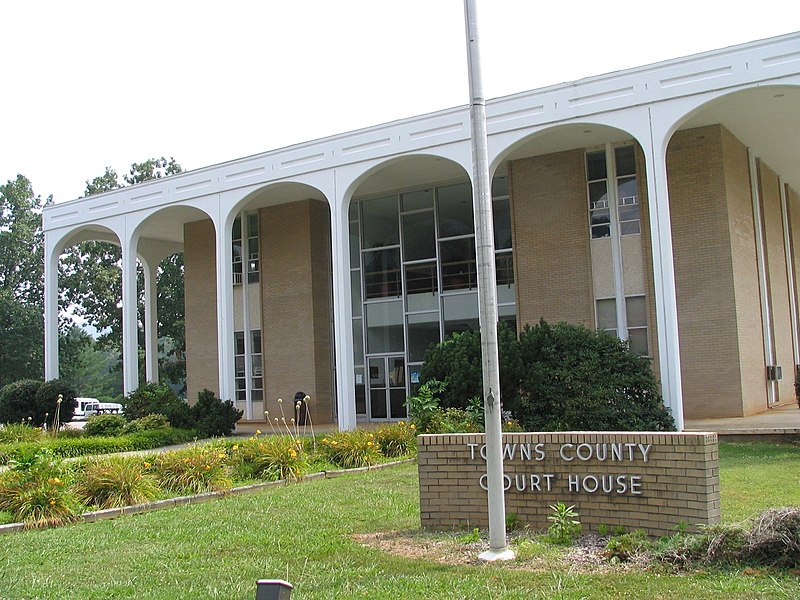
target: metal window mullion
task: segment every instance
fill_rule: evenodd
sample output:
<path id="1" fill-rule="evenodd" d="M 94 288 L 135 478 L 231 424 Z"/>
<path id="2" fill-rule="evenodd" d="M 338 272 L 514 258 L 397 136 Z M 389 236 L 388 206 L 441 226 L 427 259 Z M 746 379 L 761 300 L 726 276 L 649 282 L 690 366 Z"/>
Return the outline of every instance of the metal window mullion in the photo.
<path id="1" fill-rule="evenodd" d="M 616 306 L 617 326 L 617 336 L 622 340 L 628 339 L 623 267 L 619 218 L 618 211 L 618 193 L 616 164 L 614 146 L 608 142 L 605 147 L 607 182 L 607 193 L 609 208 L 610 229 L 611 237 L 611 249 Z"/>
<path id="2" fill-rule="evenodd" d="M 252 402 L 252 340 L 250 328 L 249 311 L 249 229 L 246 211 L 240 211 L 240 218 L 242 237 L 241 241 L 243 258 L 248 257 L 246 262 L 243 260 L 242 287 L 242 296 L 244 351 L 245 387 L 245 417 L 248 421 L 253 419 Z"/>

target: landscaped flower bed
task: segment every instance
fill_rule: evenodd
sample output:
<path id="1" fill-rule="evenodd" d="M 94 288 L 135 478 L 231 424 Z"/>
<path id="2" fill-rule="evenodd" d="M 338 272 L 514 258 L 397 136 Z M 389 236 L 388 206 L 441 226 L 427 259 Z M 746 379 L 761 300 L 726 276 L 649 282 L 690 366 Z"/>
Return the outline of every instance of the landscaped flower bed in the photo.
<path id="1" fill-rule="evenodd" d="M 403 423 L 389 425 L 375 432 L 353 431 L 333 434 L 320 438 L 296 436 L 292 433 L 264 436 L 259 432 L 245 440 L 221 438 L 205 443 L 197 443 L 178 450 L 134 456 L 114 456 L 88 457 L 67 463 L 46 445 L 10 461 L 10 468 L 0 476 L 0 522 L 23 522 L 27 528 L 55 526 L 78 520 L 84 512 L 118 508 L 187 495 L 230 491 L 233 487 L 261 482 L 300 478 L 308 474 L 334 469 L 371 466 L 399 456 L 411 456 L 415 449 L 415 429 Z M 380 448 L 388 448 L 388 457 Z"/>

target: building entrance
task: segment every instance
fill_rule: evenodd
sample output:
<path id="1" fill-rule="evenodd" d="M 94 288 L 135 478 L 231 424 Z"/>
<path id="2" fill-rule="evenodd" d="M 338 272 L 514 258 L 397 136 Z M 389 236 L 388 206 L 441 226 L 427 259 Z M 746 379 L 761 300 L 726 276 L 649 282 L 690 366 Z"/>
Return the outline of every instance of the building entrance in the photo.
<path id="1" fill-rule="evenodd" d="M 403 355 L 368 357 L 369 381 L 368 399 L 369 419 L 373 421 L 402 419 L 407 416 L 406 406 L 405 359 Z"/>

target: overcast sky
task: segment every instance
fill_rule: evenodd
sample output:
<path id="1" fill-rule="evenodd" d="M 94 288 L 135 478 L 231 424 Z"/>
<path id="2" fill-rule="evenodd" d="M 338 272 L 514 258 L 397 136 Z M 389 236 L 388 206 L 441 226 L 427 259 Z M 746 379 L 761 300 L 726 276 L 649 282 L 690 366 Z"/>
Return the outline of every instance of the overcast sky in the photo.
<path id="1" fill-rule="evenodd" d="M 158 156 L 172 156 L 188 170 L 342 132 L 468 103 L 463 0 L 302 0 L 86 1 L 13 0 L 0 2 L 0 182 L 22 173 L 32 181 L 36 193 L 59 202 L 81 196 L 87 181 L 112 166 L 121 176 L 132 163 Z M 491 98 L 800 30 L 800 4 L 795 0 L 762 0 L 748 9 L 727 1 L 673 1 L 541 2 L 533 0 L 478 0 L 485 95 Z"/>

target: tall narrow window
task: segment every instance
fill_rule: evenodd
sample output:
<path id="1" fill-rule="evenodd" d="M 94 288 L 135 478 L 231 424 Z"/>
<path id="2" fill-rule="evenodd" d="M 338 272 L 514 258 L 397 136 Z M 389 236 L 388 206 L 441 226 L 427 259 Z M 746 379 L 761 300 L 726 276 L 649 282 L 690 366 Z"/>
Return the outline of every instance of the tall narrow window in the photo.
<path id="1" fill-rule="evenodd" d="M 640 233 L 640 209 L 633 146 L 622 146 L 614 149 L 616 178 L 617 209 L 612 214 L 608 190 L 609 178 L 607 170 L 606 155 L 604 150 L 587 153 L 587 176 L 591 238 L 596 239 L 611 236 L 613 217 L 616 221 L 620 235 L 632 235 Z"/>
<path id="2" fill-rule="evenodd" d="M 244 264 L 247 263 L 247 283 L 258 283 L 260 267 L 258 228 L 258 215 L 254 213 L 249 213 L 246 219 L 246 238 L 243 238 L 242 226 L 240 217 L 235 217 L 232 234 L 232 254 L 233 278 L 234 284 L 241 284 L 243 280 Z M 243 239 L 247 239 L 247 257 L 245 255 Z"/>
<path id="3" fill-rule="evenodd" d="M 262 353 L 261 330 L 251 330 L 251 355 L 249 359 L 251 367 L 251 400 L 255 402 L 263 401 L 263 366 Z M 234 332 L 235 340 L 235 365 L 236 397 L 237 401 L 245 401 L 247 384 L 245 362 L 246 361 L 244 331 Z"/>

